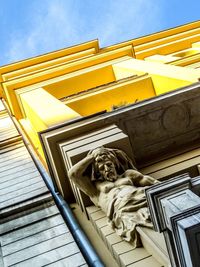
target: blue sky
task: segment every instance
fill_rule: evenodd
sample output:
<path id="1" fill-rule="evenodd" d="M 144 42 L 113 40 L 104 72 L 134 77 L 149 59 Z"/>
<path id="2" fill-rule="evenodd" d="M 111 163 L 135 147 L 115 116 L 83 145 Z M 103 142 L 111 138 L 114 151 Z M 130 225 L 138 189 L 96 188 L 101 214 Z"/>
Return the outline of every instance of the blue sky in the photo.
<path id="1" fill-rule="evenodd" d="M 94 39 L 99 38 L 100 46 L 102 47 L 162 30 L 200 19 L 199 11 L 200 9 L 200 0 L 194 0 L 188 1 L 184 0 L 0 0 L 0 65 L 2 65 L 69 46 Z"/>

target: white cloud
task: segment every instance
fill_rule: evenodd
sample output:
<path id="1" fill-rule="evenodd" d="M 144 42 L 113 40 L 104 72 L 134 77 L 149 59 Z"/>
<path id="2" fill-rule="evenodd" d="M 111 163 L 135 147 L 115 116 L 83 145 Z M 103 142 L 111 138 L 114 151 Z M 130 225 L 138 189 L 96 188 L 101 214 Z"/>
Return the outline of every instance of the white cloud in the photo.
<path id="1" fill-rule="evenodd" d="M 32 18 L 29 26 L 29 30 L 25 32 L 19 29 L 12 33 L 9 41 L 9 45 L 7 49 L 7 61 L 11 62 L 44 53 L 64 47 L 93 39 L 98 38 L 103 46 L 139 36 L 155 30 L 161 19 L 162 11 L 158 4 L 163 2 L 156 0 L 99 0 L 94 1 L 90 0 L 44 0 L 46 1 L 36 2 L 31 7 L 31 14 L 24 14 Z"/>
<path id="2" fill-rule="evenodd" d="M 8 61 L 13 61 L 46 52 L 49 50 L 53 50 L 58 49 L 60 44 L 64 43 L 68 39 L 73 37 L 73 33 L 71 25 L 73 18 L 73 10 L 70 10 L 70 6 L 68 4 L 68 9 L 63 5 L 63 1 L 55 0 L 53 1 L 44 1 L 38 10 L 37 7 L 33 7 L 31 14 L 32 20 L 28 32 L 19 31 L 19 30 L 12 34 L 10 45 L 7 55 Z"/>
<path id="3" fill-rule="evenodd" d="M 104 22 L 104 24 L 101 30 L 105 29 L 101 35 L 100 42 L 104 45 L 110 44 L 115 41 L 117 38 L 119 42 L 134 38 L 146 34 L 150 33 L 156 30 L 161 22 L 162 10 L 162 3 L 155 0 L 124 0 L 122 1 L 118 0 L 116 1 L 112 1 L 112 4 L 110 6 L 109 11 Z"/>

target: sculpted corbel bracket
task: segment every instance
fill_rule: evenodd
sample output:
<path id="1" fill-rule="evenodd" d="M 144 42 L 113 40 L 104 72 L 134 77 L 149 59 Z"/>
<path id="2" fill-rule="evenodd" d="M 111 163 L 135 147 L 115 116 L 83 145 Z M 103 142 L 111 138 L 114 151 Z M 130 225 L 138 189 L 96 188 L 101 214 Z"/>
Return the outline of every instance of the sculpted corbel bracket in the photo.
<path id="1" fill-rule="evenodd" d="M 151 217 L 155 230 L 159 232 L 163 232 L 170 257 L 171 265 L 174 267 L 199 267 L 200 265 L 199 259 L 200 251 L 200 199 L 197 195 L 193 193 L 198 185 L 199 177 L 191 179 L 187 174 L 176 177 L 160 184 L 153 186 L 146 190 L 146 194 L 150 210 Z"/>

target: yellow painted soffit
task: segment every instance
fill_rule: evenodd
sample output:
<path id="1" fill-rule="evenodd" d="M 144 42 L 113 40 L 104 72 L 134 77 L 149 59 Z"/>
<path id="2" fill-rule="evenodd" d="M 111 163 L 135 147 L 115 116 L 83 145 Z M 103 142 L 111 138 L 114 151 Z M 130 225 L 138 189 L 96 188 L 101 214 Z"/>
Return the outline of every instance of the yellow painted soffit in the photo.
<path id="1" fill-rule="evenodd" d="M 1 78 L 1 74 L 8 73 L 8 72 L 16 70 L 30 66 L 40 63 L 48 61 L 54 59 L 74 53 L 86 50 L 91 48 L 95 48 L 96 52 L 100 51 L 99 50 L 99 45 L 98 40 L 93 40 L 88 42 L 87 42 L 73 46 L 59 50 L 55 51 L 45 54 L 35 57 L 27 59 L 13 63 L 0 67 L 0 80 Z"/>
<path id="2" fill-rule="evenodd" d="M 93 65 L 99 64 L 107 61 L 125 56 L 128 56 L 133 57 L 133 53 L 132 46 L 128 46 L 126 47 L 125 47 L 104 53 L 97 54 L 91 57 L 80 60 L 70 63 L 57 67 L 53 68 L 49 70 L 45 70 L 39 73 L 38 73 L 24 77 L 9 81 L 3 82 L 3 86 L 4 90 L 8 90 L 17 89 L 28 85 L 46 80 L 66 74 L 71 72 L 89 67 Z"/>
<path id="3" fill-rule="evenodd" d="M 173 28 L 165 30 L 155 33 L 151 34 L 141 37 L 133 39 L 123 42 L 119 43 L 106 47 L 100 49 L 100 51 L 108 51 L 119 48 L 125 46 L 132 44 L 130 45 L 137 46 L 151 42 L 157 40 L 170 36 L 184 32 L 186 32 L 196 28 L 199 28 L 200 26 L 200 20 L 199 20 L 197 21 L 183 25 Z"/>
<path id="4" fill-rule="evenodd" d="M 18 89 L 18 91 L 24 92 L 28 91 L 33 90 L 36 88 L 42 87 L 43 88 L 47 91 L 51 91 L 52 88 L 58 88 L 59 91 L 61 85 L 61 88 L 63 83 L 64 85 L 66 81 L 73 79 L 79 79 L 79 77 L 86 74 L 86 75 L 92 72 L 97 71 L 101 71 L 101 69 L 106 68 L 112 68 L 112 64 L 115 64 L 131 58 L 130 56 L 124 56 L 116 59 L 106 61 L 102 63 L 88 67 L 83 69 L 77 70 L 73 72 L 70 72 L 64 75 L 53 78 L 40 82 L 32 84 L 22 88 Z M 113 73 L 113 77 L 115 77 L 114 75 Z"/>
<path id="5" fill-rule="evenodd" d="M 20 78 L 29 75 L 49 69 L 71 62 L 84 58 L 87 56 L 91 56 L 95 54 L 96 53 L 94 48 L 92 48 L 79 52 L 75 53 L 65 56 L 51 60 L 31 66 L 21 69 L 14 71 L 12 71 L 2 75 L 3 80 L 6 81 L 11 79 Z"/>
<path id="6" fill-rule="evenodd" d="M 16 99 L 15 89 L 18 89 L 18 91 L 25 92 L 32 90 L 36 88 L 43 87 L 54 84 L 55 85 L 65 80 L 71 78 L 76 77 L 85 73 L 89 73 L 91 71 L 108 66 L 127 59 L 131 57 L 128 56 L 123 56 L 116 59 L 110 60 L 105 60 L 105 62 L 82 69 L 67 73 L 65 75 L 59 76 L 45 80 L 40 82 L 36 82 L 32 79 L 32 85 L 31 83 L 27 86 L 20 86 L 20 84 L 19 83 L 19 88 L 14 84 L 12 88 L 11 88 L 5 84 L 11 83 L 11 81 L 9 82 L 5 82 L 3 83 L 4 89 L 4 98 L 6 98 L 12 113 L 13 114 L 19 119 L 21 120 L 22 116 L 20 109 L 17 98 Z M 47 90 L 48 92 L 48 87 Z"/>
<path id="7" fill-rule="evenodd" d="M 65 101 L 65 104 L 83 116 L 89 115 L 100 111 L 105 110 L 111 111 L 114 105 L 119 107 L 125 105 L 131 104 L 148 98 L 154 97 L 155 93 L 151 78 L 147 75 L 145 75 L 141 77 L 136 77 L 124 82 L 114 84 L 113 86 L 106 86 L 103 88 L 91 90 L 90 92 L 86 92 L 70 98 Z"/>
<path id="8" fill-rule="evenodd" d="M 124 86 L 129 86 L 149 78 L 151 79 L 149 75 L 146 73 L 139 76 L 137 75 L 133 75 L 130 77 L 119 80 L 114 82 L 110 84 L 103 85 L 96 88 L 91 88 L 90 90 L 86 91 L 84 91 L 76 95 L 69 96 L 69 98 L 66 98 L 66 100 L 61 101 L 66 104 L 83 99 L 88 97 L 97 95 L 103 93 L 101 92 L 113 91 L 114 93 L 115 89 L 121 88 Z"/>
<path id="9" fill-rule="evenodd" d="M 168 36 L 164 37 L 160 39 L 148 42 L 148 43 L 137 45 L 134 46 L 135 52 L 137 52 L 142 51 L 147 49 L 152 48 L 165 44 L 169 43 L 186 38 L 192 37 L 192 36 L 200 34 L 200 27 L 198 28 L 193 29 L 183 32 Z"/>
<path id="10" fill-rule="evenodd" d="M 184 39 L 179 39 L 175 41 L 171 42 L 168 43 L 168 42 L 158 46 L 149 48 L 135 53 L 137 59 L 143 59 L 154 54 L 160 54 L 164 55 L 169 54 L 182 50 L 189 48 L 193 45 L 191 44 L 200 40 L 200 33 L 195 35 L 183 38 Z"/>
<path id="11" fill-rule="evenodd" d="M 147 73 L 143 73 L 140 75 L 132 75 L 131 77 L 127 77 L 120 80 L 114 81 L 109 84 L 104 84 L 95 88 L 91 88 L 90 90 L 84 91 L 77 94 L 72 95 L 68 97 L 65 98 L 67 99 L 63 99 L 62 102 L 65 104 L 70 103 L 74 101 L 79 100 L 83 98 L 87 98 L 88 96 L 92 96 L 98 94 L 102 93 L 100 92 L 113 91 L 113 93 L 116 88 L 120 88 L 124 86 L 131 85 L 137 82 L 142 81 L 145 79 L 151 78 L 150 77 Z"/>
<path id="12" fill-rule="evenodd" d="M 55 97 L 59 99 L 70 95 L 76 94 L 89 89 L 106 84 L 110 83 L 116 80 L 111 65 L 103 67 L 83 73 L 82 74 L 78 76 L 74 76 L 56 84 L 51 84 L 47 86 L 42 87 Z"/>

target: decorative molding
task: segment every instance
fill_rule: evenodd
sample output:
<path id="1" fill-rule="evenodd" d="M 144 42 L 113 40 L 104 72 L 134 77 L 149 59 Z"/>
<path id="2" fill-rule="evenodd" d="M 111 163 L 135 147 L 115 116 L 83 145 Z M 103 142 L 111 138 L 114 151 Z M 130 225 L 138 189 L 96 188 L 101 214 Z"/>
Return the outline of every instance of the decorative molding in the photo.
<path id="1" fill-rule="evenodd" d="M 164 215 L 162 207 L 162 199 L 163 199 L 174 194 L 175 193 L 182 191 L 182 190 L 191 188 L 191 187 L 190 183 L 191 179 L 188 174 L 184 174 L 155 185 L 151 187 L 146 190 L 146 195 L 150 211 L 151 217 L 154 227 L 155 231 L 162 232 L 167 229 L 166 228 L 166 223 L 164 220 Z"/>
<path id="2" fill-rule="evenodd" d="M 182 104 L 183 103 L 176 105 L 174 104 L 164 109 L 161 120 L 163 129 L 167 130 L 171 135 L 178 134 L 186 130 L 190 123 L 190 118 L 189 111 L 186 105 Z M 175 125 L 175 124 L 178 120 L 179 122 L 179 124 L 177 128 Z"/>
<path id="3" fill-rule="evenodd" d="M 176 215 L 171 217 L 171 223 L 173 235 L 174 241 L 175 239 L 176 249 L 181 267 L 199 267 L 200 265 L 199 259 L 200 251 L 200 197 L 198 201 L 199 205 L 192 208 L 186 210 Z"/>
<path id="4" fill-rule="evenodd" d="M 172 217 L 180 213 L 184 213 L 185 215 L 185 210 L 188 211 L 194 207 L 195 206 L 200 205 L 200 198 L 190 190 L 186 189 L 181 189 L 183 190 L 177 191 L 167 196 L 163 199 L 161 199 L 161 203 L 164 219 L 166 229 L 167 228 L 172 231 L 173 231 L 171 223 Z"/>
<path id="5" fill-rule="evenodd" d="M 193 178 L 191 179 L 188 174 L 184 174 L 151 187 L 146 190 L 146 194 L 153 223 L 156 231 L 164 232 L 165 239 L 172 267 L 199 267 L 200 265 L 199 259 L 200 249 L 200 197 L 191 190 L 197 191 L 200 184 L 200 177 Z"/>

